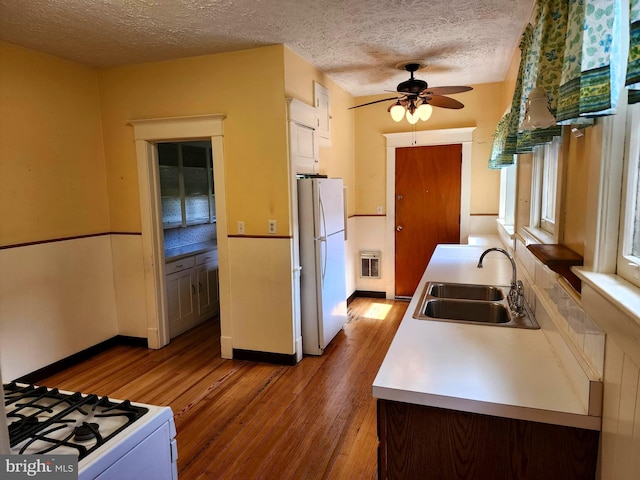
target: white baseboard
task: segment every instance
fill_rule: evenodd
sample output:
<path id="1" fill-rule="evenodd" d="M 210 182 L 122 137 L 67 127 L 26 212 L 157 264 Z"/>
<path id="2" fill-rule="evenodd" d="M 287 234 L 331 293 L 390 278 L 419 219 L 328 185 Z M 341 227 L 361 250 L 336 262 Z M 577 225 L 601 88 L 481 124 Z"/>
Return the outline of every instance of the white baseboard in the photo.
<path id="1" fill-rule="evenodd" d="M 233 346 L 232 337 L 221 336 L 220 340 L 221 346 L 221 358 L 232 359 L 233 357 Z"/>
<path id="2" fill-rule="evenodd" d="M 295 341 L 296 362 L 300 362 L 301 361 L 303 356 L 302 343 L 302 338 L 300 335 Z"/>

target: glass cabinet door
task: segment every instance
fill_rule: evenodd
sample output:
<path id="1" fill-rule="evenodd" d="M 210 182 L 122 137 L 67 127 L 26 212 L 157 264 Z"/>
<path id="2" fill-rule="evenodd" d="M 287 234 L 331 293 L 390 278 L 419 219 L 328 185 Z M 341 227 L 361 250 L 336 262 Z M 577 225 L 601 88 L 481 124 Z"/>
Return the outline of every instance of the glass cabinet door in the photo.
<path id="1" fill-rule="evenodd" d="M 162 200 L 163 226 L 167 228 L 215 222 L 213 188 L 212 149 L 208 141 L 209 145 L 200 145 L 189 143 L 158 143 L 160 186 Z"/>

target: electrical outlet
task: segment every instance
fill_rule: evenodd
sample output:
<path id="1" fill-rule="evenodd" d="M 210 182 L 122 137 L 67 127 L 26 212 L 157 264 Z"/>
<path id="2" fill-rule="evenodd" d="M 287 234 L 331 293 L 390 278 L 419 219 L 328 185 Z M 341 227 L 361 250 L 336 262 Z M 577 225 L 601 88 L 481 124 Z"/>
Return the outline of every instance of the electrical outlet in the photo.
<path id="1" fill-rule="evenodd" d="M 237 228 L 238 234 L 245 234 L 245 225 L 244 221 L 238 221 Z"/>
<path id="2" fill-rule="evenodd" d="M 271 234 L 275 234 L 276 232 L 276 220 L 269 220 L 268 223 L 268 232 Z"/>
<path id="3" fill-rule="evenodd" d="M 377 208 L 377 214 L 383 214 L 383 207 L 382 205 L 378 205 Z"/>

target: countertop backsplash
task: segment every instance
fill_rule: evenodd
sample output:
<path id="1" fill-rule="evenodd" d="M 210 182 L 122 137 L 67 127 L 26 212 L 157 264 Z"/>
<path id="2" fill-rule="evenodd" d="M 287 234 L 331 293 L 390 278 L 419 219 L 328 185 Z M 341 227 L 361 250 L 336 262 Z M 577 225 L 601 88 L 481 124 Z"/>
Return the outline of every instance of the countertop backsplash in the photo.
<path id="1" fill-rule="evenodd" d="M 532 254 L 526 247 L 525 243 L 518 239 L 516 243 L 516 256 L 525 268 L 522 277 L 525 289 L 525 297 L 537 318 L 544 313 L 538 311 L 538 307 L 546 308 L 548 316 L 555 324 L 565 341 L 572 344 L 574 352 L 581 356 L 594 371 L 602 378 L 604 370 L 604 364 L 605 334 L 591 317 L 582 308 L 580 295 L 560 276 L 551 270 Z"/>
<path id="2" fill-rule="evenodd" d="M 182 228 L 164 229 L 164 248 L 167 250 L 192 244 L 216 240 L 216 223 L 206 224 L 196 225 Z"/>

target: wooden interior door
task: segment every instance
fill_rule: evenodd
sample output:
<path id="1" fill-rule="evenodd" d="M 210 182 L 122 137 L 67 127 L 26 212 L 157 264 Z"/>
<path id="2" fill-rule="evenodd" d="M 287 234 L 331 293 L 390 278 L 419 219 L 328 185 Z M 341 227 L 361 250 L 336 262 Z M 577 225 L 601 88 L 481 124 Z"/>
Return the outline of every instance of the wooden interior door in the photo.
<path id="1" fill-rule="evenodd" d="M 396 228 L 395 237 L 395 289 L 396 297 L 411 297 L 414 292 L 437 244 L 442 243 L 460 243 L 460 211 L 462 152 L 462 145 L 451 145 L 396 148 L 395 207 Z"/>

